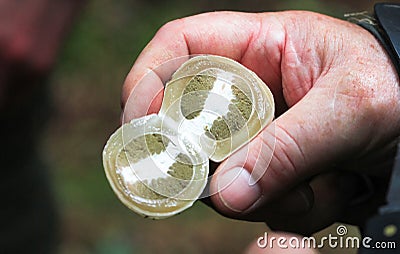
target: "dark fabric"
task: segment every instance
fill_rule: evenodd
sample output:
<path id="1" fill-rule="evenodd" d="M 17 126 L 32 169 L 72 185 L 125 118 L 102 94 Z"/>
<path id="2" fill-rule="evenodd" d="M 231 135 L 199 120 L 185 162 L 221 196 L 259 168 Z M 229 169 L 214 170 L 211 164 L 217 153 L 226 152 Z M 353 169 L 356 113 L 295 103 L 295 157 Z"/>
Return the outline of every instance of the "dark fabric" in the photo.
<path id="1" fill-rule="evenodd" d="M 37 150 L 41 137 L 42 131 L 49 116 L 49 104 L 46 86 L 40 86 L 33 94 L 20 103 L 18 108 L 5 108 L 0 113 L 1 122 L 0 127 L 0 169 L 2 173 L 0 179 L 0 253 L 56 253 L 56 247 L 58 239 L 58 218 L 55 201 L 46 166 L 41 159 Z"/>
<path id="2" fill-rule="evenodd" d="M 375 15 L 380 24 L 380 28 L 382 37 L 384 37 L 387 50 L 390 55 L 399 75 L 400 75 L 400 4 L 390 4 L 381 3 L 375 5 Z"/>

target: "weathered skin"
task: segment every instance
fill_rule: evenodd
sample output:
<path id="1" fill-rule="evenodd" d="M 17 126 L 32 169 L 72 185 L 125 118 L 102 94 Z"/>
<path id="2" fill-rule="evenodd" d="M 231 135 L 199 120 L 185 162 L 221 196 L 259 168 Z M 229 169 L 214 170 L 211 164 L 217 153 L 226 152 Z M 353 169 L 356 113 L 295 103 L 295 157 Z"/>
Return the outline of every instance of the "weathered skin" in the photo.
<path id="1" fill-rule="evenodd" d="M 231 156 L 230 163 L 221 164 L 212 180 L 211 189 L 219 191 L 219 183 L 224 182 L 237 166 L 246 170 L 228 187 L 212 197 L 213 207 L 225 215 L 241 219 L 265 221 L 277 228 L 307 233 L 315 231 L 352 212 L 356 215 L 362 224 L 363 213 L 370 213 L 381 200 L 365 207 L 348 207 L 349 202 L 357 192 L 359 179 L 348 171 L 343 172 L 338 169 L 350 169 L 373 175 L 377 170 L 382 177 L 387 167 L 378 166 L 382 162 L 381 158 L 392 158 L 382 148 L 400 134 L 400 105 L 399 80 L 394 68 L 384 50 L 372 35 L 358 26 L 322 15 L 308 12 L 287 12 L 254 14 L 244 13 L 221 12 L 203 14 L 170 22 L 161 28 L 137 60 L 125 81 L 122 98 L 125 121 L 152 112 L 157 112 L 161 104 L 161 82 L 155 82 L 142 91 L 135 91 L 136 98 L 129 97 L 136 84 L 148 71 L 169 59 L 190 54 L 209 54 L 222 55 L 236 60 L 255 72 L 269 85 L 274 96 L 279 117 L 249 144 L 250 152 L 247 157 L 239 152 Z M 256 185 L 248 185 L 250 174 L 261 177 Z M 313 177 L 313 181 L 304 181 Z"/>

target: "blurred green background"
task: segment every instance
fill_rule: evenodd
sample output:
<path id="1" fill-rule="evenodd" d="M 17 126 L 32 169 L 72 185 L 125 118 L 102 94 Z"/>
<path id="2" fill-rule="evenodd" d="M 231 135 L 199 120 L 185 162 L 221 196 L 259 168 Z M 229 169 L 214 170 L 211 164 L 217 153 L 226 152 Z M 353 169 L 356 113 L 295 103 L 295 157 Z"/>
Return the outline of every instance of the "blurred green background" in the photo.
<path id="1" fill-rule="evenodd" d="M 242 222 L 226 219 L 199 202 L 191 209 L 175 217 L 160 221 L 154 221 L 141 218 L 123 206 L 112 192 L 103 172 L 101 157 L 102 148 L 108 137 L 119 125 L 121 87 L 125 77 L 141 50 L 152 37 L 160 26 L 170 20 L 206 11 L 221 10 L 267 11 L 272 10 L 297 9 L 313 10 L 340 17 L 345 13 L 356 10 L 370 10 L 374 1 L 318 1 L 314 0 L 298 1 L 294 0 L 280 1 L 233 0 L 215 1 L 159 1 L 98 0 L 90 1 L 82 12 L 64 46 L 50 81 L 54 112 L 48 126 L 41 149 L 42 154 L 50 169 L 62 219 L 62 231 L 60 253 L 64 254 L 103 253 L 123 254 L 128 253 L 241 253 L 252 240 L 263 235 L 266 228 L 263 223 L 254 223 Z"/>

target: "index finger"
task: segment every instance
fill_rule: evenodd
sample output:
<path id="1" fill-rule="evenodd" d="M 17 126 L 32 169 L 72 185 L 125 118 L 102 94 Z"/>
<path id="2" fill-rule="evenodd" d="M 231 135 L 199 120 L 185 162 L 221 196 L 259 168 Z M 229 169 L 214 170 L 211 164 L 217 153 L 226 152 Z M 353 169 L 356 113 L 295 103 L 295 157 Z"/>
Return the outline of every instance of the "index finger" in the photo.
<path id="1" fill-rule="evenodd" d="M 277 23 L 271 18 L 265 27 L 265 14 L 256 14 L 233 12 L 216 12 L 198 15 L 169 22 L 159 30 L 137 59 L 125 81 L 122 94 L 123 122 L 148 114 L 158 112 L 161 105 L 163 93 L 163 85 L 171 74 L 191 55 L 202 54 L 211 54 L 224 56 L 240 62 L 258 74 L 270 87 L 273 93 L 277 92 L 277 88 L 280 83 L 280 48 L 283 34 L 270 31 L 283 31 Z"/>

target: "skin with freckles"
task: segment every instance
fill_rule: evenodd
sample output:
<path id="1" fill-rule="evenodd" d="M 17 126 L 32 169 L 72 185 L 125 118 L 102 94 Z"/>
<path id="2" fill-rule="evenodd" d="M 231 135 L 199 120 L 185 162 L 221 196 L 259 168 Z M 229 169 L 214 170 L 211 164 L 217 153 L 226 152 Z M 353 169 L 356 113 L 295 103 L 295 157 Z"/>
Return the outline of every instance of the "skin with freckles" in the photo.
<path id="1" fill-rule="evenodd" d="M 365 218 L 374 213 L 378 205 L 382 204 L 389 170 L 393 159 L 393 141 L 400 133 L 400 104 L 399 79 L 389 58 L 377 40 L 365 30 L 353 24 L 316 13 L 294 11 L 270 13 L 258 13 L 216 12 L 203 14 L 172 21 L 161 28 L 140 55 L 127 77 L 123 88 L 122 101 L 124 122 L 159 110 L 162 99 L 162 82 L 166 76 L 158 70 L 146 87 L 134 87 L 153 69 L 171 59 L 192 54 L 214 54 L 232 58 L 255 72 L 269 86 L 275 97 L 277 118 L 246 146 L 219 165 L 211 181 L 211 191 L 217 193 L 211 197 L 212 207 L 222 214 L 233 218 L 265 222 L 274 229 L 309 234 L 339 220 L 350 220 L 355 224 L 363 224 Z M 370 181 L 375 185 L 375 193 L 364 203 L 353 202 L 368 191 Z"/>

